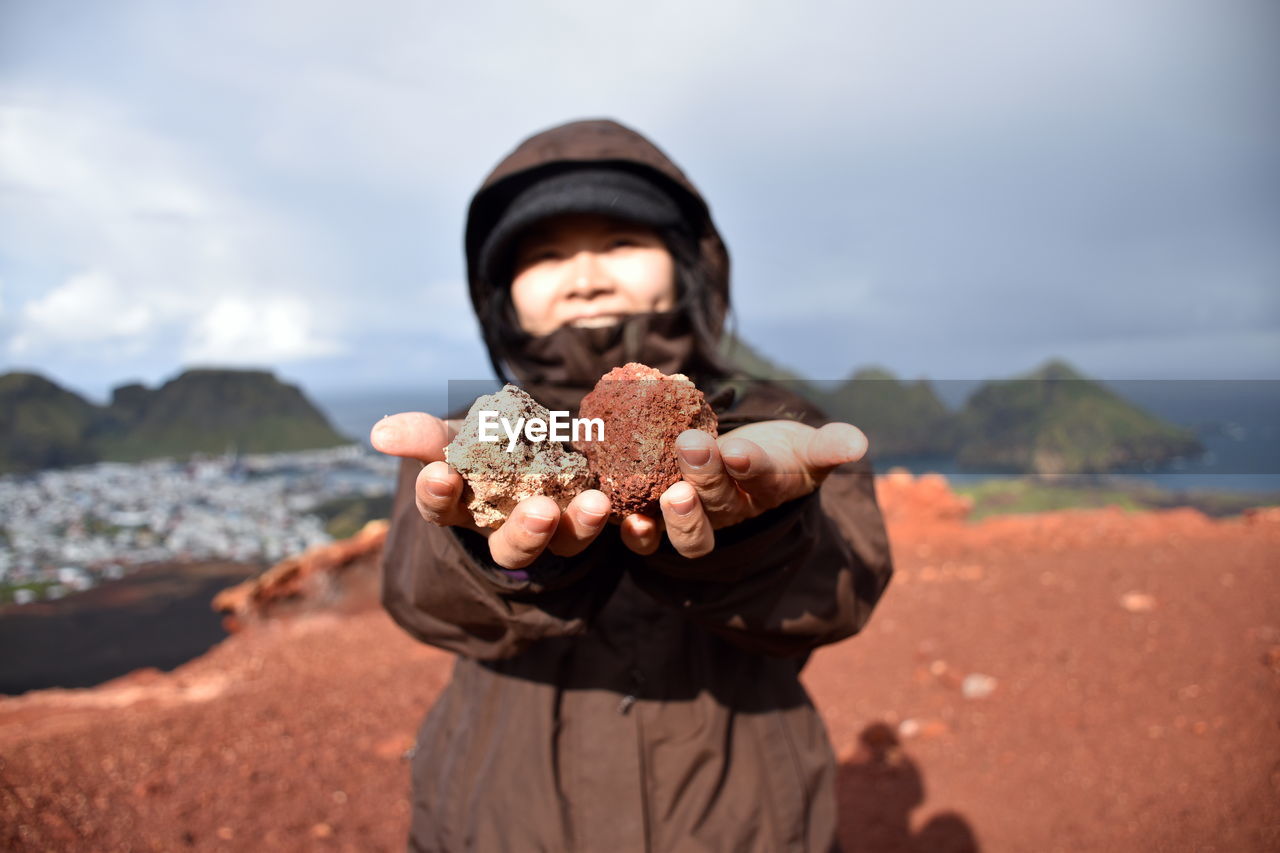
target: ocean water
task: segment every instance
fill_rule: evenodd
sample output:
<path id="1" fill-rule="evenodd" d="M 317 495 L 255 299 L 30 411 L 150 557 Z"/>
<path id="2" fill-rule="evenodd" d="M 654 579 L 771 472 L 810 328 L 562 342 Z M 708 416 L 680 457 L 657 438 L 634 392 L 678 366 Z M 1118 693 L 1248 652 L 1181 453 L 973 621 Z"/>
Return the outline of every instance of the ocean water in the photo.
<path id="1" fill-rule="evenodd" d="M 1162 419 L 1193 430 L 1207 451 L 1200 458 L 1179 460 L 1161 469 L 1115 472 L 1172 491 L 1280 492 L 1280 380 L 1134 380 L 1106 382 L 1116 393 Z M 493 381 L 442 382 L 432 390 L 413 389 L 316 395 L 316 401 L 339 431 L 367 444 L 370 429 L 383 415 L 409 411 L 425 411 L 439 416 L 497 388 Z M 963 470 L 947 458 L 872 459 L 880 471 L 898 464 L 917 474 L 935 471 L 959 484 L 1009 476 L 1005 473 Z M 934 383 L 939 396 L 953 409 L 977 383 L 950 381 Z"/>

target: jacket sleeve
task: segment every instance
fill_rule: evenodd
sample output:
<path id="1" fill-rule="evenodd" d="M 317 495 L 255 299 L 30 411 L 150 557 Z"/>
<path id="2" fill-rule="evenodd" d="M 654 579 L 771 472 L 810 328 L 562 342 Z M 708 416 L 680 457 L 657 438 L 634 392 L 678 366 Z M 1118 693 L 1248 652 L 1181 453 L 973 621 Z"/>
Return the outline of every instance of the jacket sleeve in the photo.
<path id="1" fill-rule="evenodd" d="M 384 549 L 382 567 L 382 603 L 394 621 L 416 639 L 475 659 L 492 660 L 514 656 L 541 638 L 570 636 L 582 633 L 612 587 L 600 566 L 608 548 L 590 548 L 574 558 L 560 558 L 546 552 L 522 572 L 509 572 L 491 562 L 485 537 L 464 529 L 438 527 L 424 520 L 416 508 L 413 486 L 422 463 L 404 461 L 401 465 L 388 537 Z"/>
<path id="2" fill-rule="evenodd" d="M 691 559 L 679 555 L 666 539 L 658 552 L 632 566 L 632 578 L 656 600 L 683 611 L 689 618 L 748 651 L 773 656 L 803 656 L 818 646 L 839 641 L 861 630 L 891 579 L 892 563 L 884 524 L 874 493 L 874 476 L 865 460 L 836 468 L 818 490 L 745 522 L 716 531 L 716 548 L 708 555 Z"/>

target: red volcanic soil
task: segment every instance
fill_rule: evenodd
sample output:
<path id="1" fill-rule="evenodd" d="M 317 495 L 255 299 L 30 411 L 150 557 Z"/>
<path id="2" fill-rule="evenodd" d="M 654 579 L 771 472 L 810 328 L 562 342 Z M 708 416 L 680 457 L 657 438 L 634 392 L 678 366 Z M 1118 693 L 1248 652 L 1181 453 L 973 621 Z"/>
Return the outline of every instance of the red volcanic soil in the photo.
<path id="1" fill-rule="evenodd" d="M 1280 850 L 1280 520 L 1274 511 L 1220 522 L 1186 510 L 1129 515 L 1108 509 L 963 522 L 963 505 L 936 481 L 882 478 L 880 487 L 899 571 L 864 633 L 816 652 L 803 675 L 840 758 L 841 836 L 847 851 Z M 257 621 L 171 673 L 142 671 L 94 689 L 40 691 L 0 701 L 0 848 L 75 850 L 404 850 L 409 816 L 407 751 L 422 717 L 449 676 L 452 656 L 414 642 L 373 606 L 351 613 L 295 611 Z"/>

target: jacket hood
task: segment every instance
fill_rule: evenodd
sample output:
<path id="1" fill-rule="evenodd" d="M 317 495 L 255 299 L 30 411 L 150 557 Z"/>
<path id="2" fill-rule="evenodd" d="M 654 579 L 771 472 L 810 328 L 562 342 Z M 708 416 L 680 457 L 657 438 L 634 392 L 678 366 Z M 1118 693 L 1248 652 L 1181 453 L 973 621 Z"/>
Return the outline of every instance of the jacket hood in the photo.
<path id="1" fill-rule="evenodd" d="M 704 199 L 692 183 L 667 155 L 641 134 L 610 119 L 573 121 L 538 133 L 521 142 L 485 179 L 470 203 L 465 239 L 469 287 L 473 307 L 482 324 L 491 316 L 491 300 L 504 297 L 502 285 L 484 280 L 480 266 L 481 247 L 513 199 L 528 185 L 547 176 L 572 169 L 605 166 L 632 171 L 660 185 L 673 197 L 695 229 L 699 264 L 712 296 L 708 320 L 716 337 L 722 332 L 729 305 L 729 256 Z M 536 341 L 530 353 L 503 353 L 503 358 L 522 382 L 578 380 L 588 374 L 601 375 L 612 366 L 601 350 L 602 336 L 567 327 Z M 638 315 L 627 320 L 613 337 L 630 341 L 622 350 L 641 362 L 652 345 L 662 353 L 660 369 L 682 366 L 671 361 L 672 352 L 694 352 L 680 323 L 658 315 Z M 574 367 L 564 374 L 554 368 L 567 359 Z M 582 347 L 588 347 L 598 358 L 583 358 Z M 638 325 L 645 331 L 637 338 L 634 327 Z M 589 367 L 583 360 L 598 362 Z"/>

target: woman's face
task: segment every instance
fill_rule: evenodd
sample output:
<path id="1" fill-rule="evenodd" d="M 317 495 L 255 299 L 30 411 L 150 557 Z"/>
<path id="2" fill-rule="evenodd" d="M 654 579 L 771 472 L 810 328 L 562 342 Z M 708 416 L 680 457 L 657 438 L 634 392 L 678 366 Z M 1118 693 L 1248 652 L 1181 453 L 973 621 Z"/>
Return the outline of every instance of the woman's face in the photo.
<path id="1" fill-rule="evenodd" d="M 521 328 L 535 336 L 546 335 L 565 325 L 592 327 L 616 324 L 624 314 L 672 310 L 676 299 L 675 261 L 657 231 L 642 225 L 591 214 L 569 214 L 548 219 L 527 230 L 516 246 L 512 299 Z"/>

